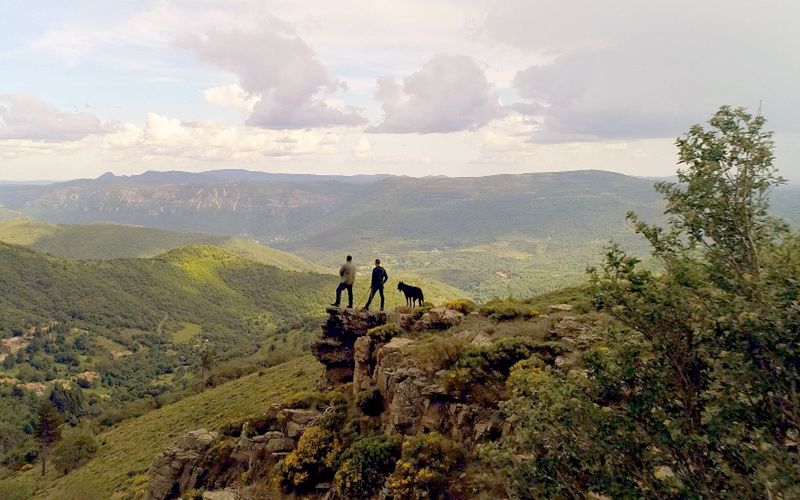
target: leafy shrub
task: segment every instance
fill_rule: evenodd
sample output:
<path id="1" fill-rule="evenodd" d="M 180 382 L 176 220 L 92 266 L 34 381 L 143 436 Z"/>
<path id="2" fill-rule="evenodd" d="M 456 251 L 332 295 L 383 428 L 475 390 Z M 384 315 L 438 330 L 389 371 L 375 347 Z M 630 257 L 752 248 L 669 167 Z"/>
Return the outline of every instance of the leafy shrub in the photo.
<path id="1" fill-rule="evenodd" d="M 370 416 L 376 416 L 381 414 L 384 409 L 384 403 L 382 395 L 378 389 L 373 388 L 373 389 L 359 393 L 356 398 L 356 404 L 363 414 Z"/>
<path id="2" fill-rule="evenodd" d="M 423 305 L 415 308 L 413 308 L 413 317 L 417 320 L 421 319 L 423 315 L 429 312 L 435 305 L 429 302 L 424 302 Z"/>
<path id="3" fill-rule="evenodd" d="M 240 437 L 244 428 L 247 428 L 249 434 L 263 434 L 277 428 L 278 422 L 277 418 L 272 412 L 264 415 L 243 418 L 228 422 L 218 427 L 218 432 L 223 436 Z"/>
<path id="4" fill-rule="evenodd" d="M 458 299 L 446 303 L 444 306 L 445 308 L 459 312 L 465 315 L 469 314 L 476 310 L 477 306 L 475 303 L 470 300 L 466 299 Z"/>
<path id="5" fill-rule="evenodd" d="M 513 394 L 509 400 L 501 404 L 502 412 L 515 419 L 515 432 L 499 441 L 480 446 L 480 456 L 495 466 L 507 479 L 511 496 L 519 498 L 549 498 L 575 495 L 579 492 L 596 492 L 616 498 L 638 497 L 637 474 L 631 474 L 632 469 L 639 471 L 649 461 L 645 455 L 646 446 L 640 443 L 636 425 L 624 413 L 611 408 L 603 408 L 591 402 L 573 379 L 542 365 L 535 357 L 517 364 L 513 369 L 508 383 Z M 517 459 L 521 455 L 526 456 L 524 460 Z M 651 491 L 651 496 L 661 496 Z"/>
<path id="6" fill-rule="evenodd" d="M 392 322 L 368 330 L 366 335 L 378 342 L 387 342 L 396 336 L 401 334 L 403 331 L 401 327 L 396 323 Z"/>
<path id="7" fill-rule="evenodd" d="M 464 339 L 448 335 L 441 336 L 437 335 L 426 341 L 407 347 L 409 354 L 419 361 L 425 367 L 433 371 L 450 366 L 457 360 L 467 343 Z"/>
<path id="8" fill-rule="evenodd" d="M 552 351 L 560 352 L 564 349 L 550 343 L 541 344 L 525 337 L 514 337 L 501 340 L 489 346 L 479 348 L 471 347 L 465 350 L 455 362 L 445 373 L 443 377 L 446 388 L 451 391 L 455 390 L 465 393 L 487 393 L 485 398 L 489 401 L 498 398 L 492 393 L 492 385 L 499 385 L 501 389 L 513 366 L 519 362 L 535 356 L 539 359 L 544 358 L 548 360 L 553 357 Z"/>
<path id="9" fill-rule="evenodd" d="M 56 470 L 61 471 L 66 474 L 80 466 L 94 455 L 98 449 L 98 445 L 92 432 L 84 426 L 65 430 L 62 434 L 62 438 L 53 449 L 52 462 Z"/>
<path id="10" fill-rule="evenodd" d="M 308 491 L 318 483 L 332 478 L 336 462 L 341 450 L 341 444 L 336 434 L 327 428 L 320 426 L 313 426 L 305 430 L 293 451 L 277 464 L 275 469 L 276 479 L 283 490 L 302 492 Z"/>
<path id="11" fill-rule="evenodd" d="M 449 479 L 452 473 L 460 468 L 465 458 L 465 451 L 461 445 L 437 433 L 421 434 L 413 437 L 403 443 L 401 459 L 396 463 L 395 470 L 388 478 L 386 482 L 390 494 L 393 498 L 416 499 L 421 500 L 443 498 L 446 492 Z"/>
<path id="12" fill-rule="evenodd" d="M 279 404 L 280 407 L 290 409 L 313 409 L 322 410 L 331 405 L 339 405 L 344 404 L 345 396 L 341 390 L 332 390 L 327 392 L 309 391 L 305 391 L 291 394 L 284 397 Z"/>
<path id="13" fill-rule="evenodd" d="M 480 307 L 479 312 L 482 316 L 491 318 L 497 321 L 507 321 L 519 318 L 532 318 L 538 316 L 539 312 L 526 304 L 510 300 L 494 300 L 487 303 Z"/>
<path id="14" fill-rule="evenodd" d="M 386 476 L 394 470 L 395 463 L 400 454 L 400 446 L 397 440 L 383 435 L 363 438 L 355 442 L 342 456 L 342 464 L 334 476 L 333 489 L 340 497 L 349 499 L 370 498 L 377 494 L 383 487 Z"/>

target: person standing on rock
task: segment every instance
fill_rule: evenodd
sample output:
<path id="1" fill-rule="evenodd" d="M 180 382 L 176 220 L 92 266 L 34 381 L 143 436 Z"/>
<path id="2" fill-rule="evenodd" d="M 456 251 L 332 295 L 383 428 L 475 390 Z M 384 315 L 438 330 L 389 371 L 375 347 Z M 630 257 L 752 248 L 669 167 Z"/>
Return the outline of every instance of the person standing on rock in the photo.
<path id="1" fill-rule="evenodd" d="M 371 285 L 371 291 L 367 302 L 364 308 L 365 310 L 369 310 L 370 304 L 376 293 L 379 292 L 381 301 L 380 304 L 380 311 L 384 311 L 384 286 L 388 279 L 388 275 L 384 268 L 379 264 L 381 263 L 380 259 L 375 259 L 375 266 L 372 272 Z"/>
<path id="2" fill-rule="evenodd" d="M 339 274 L 341 278 L 341 281 L 336 291 L 336 301 L 330 305 L 338 308 L 340 306 L 341 296 L 341 292 L 346 289 L 348 293 L 348 308 L 353 308 L 353 285 L 356 274 L 355 266 L 352 262 L 352 256 L 348 255 L 345 262 L 340 269 Z"/>

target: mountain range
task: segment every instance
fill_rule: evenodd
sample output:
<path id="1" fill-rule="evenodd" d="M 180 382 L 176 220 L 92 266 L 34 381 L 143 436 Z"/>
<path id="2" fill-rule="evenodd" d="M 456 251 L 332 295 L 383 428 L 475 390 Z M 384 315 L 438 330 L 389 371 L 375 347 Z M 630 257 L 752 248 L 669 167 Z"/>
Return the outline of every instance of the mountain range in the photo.
<path id="1" fill-rule="evenodd" d="M 46 185 L 0 186 L 0 204 L 27 217 L 60 224 L 109 222 L 167 230 L 242 238 L 292 253 L 328 269 L 337 266 L 345 254 L 354 254 L 358 263 L 367 264 L 379 256 L 390 268 L 444 282 L 479 300 L 508 295 L 524 297 L 583 282 L 582 269 L 597 262 L 605 245 L 612 240 L 644 253 L 642 241 L 633 232 L 623 214 L 632 210 L 650 222 L 663 221 L 663 201 L 651 187 L 655 181 L 603 171 L 578 171 L 465 178 L 366 176 L 321 176 L 224 170 L 199 173 L 175 172 L 149 172 L 136 176 L 103 175 L 99 178 Z M 781 188 L 772 195 L 774 212 L 796 225 L 800 220 L 800 197 L 796 188 Z"/>

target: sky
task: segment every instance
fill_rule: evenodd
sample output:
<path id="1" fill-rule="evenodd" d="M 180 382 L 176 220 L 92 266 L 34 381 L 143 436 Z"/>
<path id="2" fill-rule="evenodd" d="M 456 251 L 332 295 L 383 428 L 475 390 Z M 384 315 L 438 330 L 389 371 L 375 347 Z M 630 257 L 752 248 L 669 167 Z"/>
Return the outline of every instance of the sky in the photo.
<path id="1" fill-rule="evenodd" d="M 150 170 L 198 171 L 227 168 L 296 173 L 478 176 L 491 174 L 596 169 L 653 177 L 673 175 L 676 167 L 675 139 L 696 123 L 703 123 L 722 105 L 742 106 L 764 115 L 775 134 L 777 166 L 792 183 L 800 181 L 800 4 L 794 1 L 663 0 L 454 0 L 186 1 L 108 0 L 32 1 L 0 0 L 0 180 L 58 180 L 98 176 L 107 171 L 123 176 Z"/>

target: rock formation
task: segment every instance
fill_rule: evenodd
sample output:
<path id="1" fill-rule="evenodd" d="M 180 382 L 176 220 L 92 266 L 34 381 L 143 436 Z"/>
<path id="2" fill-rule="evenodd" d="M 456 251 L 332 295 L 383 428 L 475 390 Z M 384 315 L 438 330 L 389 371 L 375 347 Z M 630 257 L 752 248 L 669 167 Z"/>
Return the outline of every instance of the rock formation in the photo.
<path id="1" fill-rule="evenodd" d="M 348 382 L 353 379 L 354 365 L 354 346 L 356 339 L 365 335 L 369 329 L 386 324 L 387 320 L 387 313 L 350 309 L 341 309 L 332 307 L 327 310 L 329 315 L 322 328 L 322 336 L 312 344 L 311 349 L 313 353 L 325 367 L 325 378 L 327 382 L 334 385 Z"/>
<path id="2" fill-rule="evenodd" d="M 188 432 L 178 442 L 158 455 L 150 468 L 149 475 L 150 481 L 147 496 L 148 500 L 163 500 L 181 497 L 186 492 L 201 486 L 209 490 L 222 490 L 237 483 L 244 472 L 259 473 L 273 465 L 295 448 L 297 441 L 306 429 L 315 424 L 320 415 L 317 411 L 272 407 L 268 416 L 275 416 L 274 420 L 268 418 L 264 420 L 277 422 L 273 429 L 260 431 L 251 421 L 244 422 L 237 431 L 238 437 L 221 437 L 219 433 L 201 429 Z M 232 497 L 230 491 L 216 491 L 209 498 L 223 499 Z"/>

